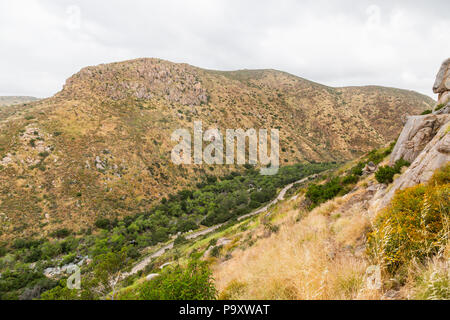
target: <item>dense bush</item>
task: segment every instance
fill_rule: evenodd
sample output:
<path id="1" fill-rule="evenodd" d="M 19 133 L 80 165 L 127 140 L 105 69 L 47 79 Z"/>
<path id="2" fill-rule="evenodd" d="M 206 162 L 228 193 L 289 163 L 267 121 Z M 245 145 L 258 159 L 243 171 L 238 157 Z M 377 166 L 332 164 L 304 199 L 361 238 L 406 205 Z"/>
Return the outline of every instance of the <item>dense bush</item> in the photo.
<path id="1" fill-rule="evenodd" d="M 365 167 L 366 163 L 362 162 L 359 162 L 357 165 L 350 169 L 350 174 L 360 176 L 362 176 L 364 167 Z"/>
<path id="2" fill-rule="evenodd" d="M 50 290 L 46 291 L 42 293 L 40 299 L 43 300 L 65 300 L 63 301 L 72 300 L 80 300 L 82 299 L 79 294 L 78 290 L 72 290 L 68 288 L 65 280 L 61 280 L 59 284 Z"/>
<path id="3" fill-rule="evenodd" d="M 379 164 L 386 156 L 387 155 L 386 152 L 381 152 L 378 150 L 372 150 L 368 155 L 368 162 L 372 162 L 375 164 Z"/>
<path id="4" fill-rule="evenodd" d="M 310 200 L 312 204 L 310 207 L 310 209 L 333 198 L 345 189 L 341 183 L 341 178 L 337 177 L 332 179 L 324 184 L 319 185 L 315 184 L 310 185 L 307 190 L 306 194 L 306 198 Z"/>
<path id="5" fill-rule="evenodd" d="M 341 183 L 342 181 L 342 184 L 346 185 L 350 184 L 354 184 L 358 182 L 359 181 L 359 177 L 355 175 L 350 175 L 343 177 Z"/>
<path id="6" fill-rule="evenodd" d="M 108 230 L 111 229 L 111 221 L 109 219 L 105 218 L 100 218 L 95 221 L 95 226 L 100 229 Z"/>
<path id="7" fill-rule="evenodd" d="M 138 299 L 143 300 L 212 300 L 216 298 L 216 290 L 213 281 L 211 272 L 206 264 L 198 262 L 193 262 L 184 268 L 180 266 L 168 267 L 161 273 L 159 277 L 147 282 L 140 287 L 138 291 Z"/>
<path id="8" fill-rule="evenodd" d="M 393 178 L 396 173 L 397 173 L 395 169 L 393 167 L 387 166 L 383 166 L 379 168 L 375 174 L 375 176 L 376 180 L 380 183 L 388 184 L 393 182 Z"/>
<path id="9" fill-rule="evenodd" d="M 415 259 L 421 261 L 443 249 L 446 245 L 448 240 L 450 221 L 450 208 L 449 204 L 450 192 L 450 164 L 437 172 L 427 185 L 419 185 L 399 191 L 396 194 L 388 208 L 381 213 L 376 220 L 374 232 L 369 235 L 369 253 L 392 273 Z"/>
<path id="10" fill-rule="evenodd" d="M 388 184 L 393 182 L 393 178 L 395 174 L 397 174 L 401 172 L 402 167 L 407 166 L 411 165 L 410 164 L 409 162 L 402 159 L 401 159 L 397 161 L 396 162 L 394 166 L 394 167 L 387 166 L 383 166 L 379 168 L 375 174 L 375 177 L 378 182 Z"/>
<path id="11" fill-rule="evenodd" d="M 18 300 L 25 290 L 27 288 L 34 288 L 35 286 L 39 286 L 39 294 L 43 290 L 52 286 L 54 284 L 48 282 L 46 277 L 42 273 L 29 270 L 21 269 L 13 271 L 7 271 L 2 273 L 0 280 L 0 300 Z"/>
<path id="12" fill-rule="evenodd" d="M 1 244 L 0 245 L 0 258 L 4 257 L 8 251 L 5 245 Z"/>
<path id="13" fill-rule="evenodd" d="M 20 249 L 36 247 L 43 243 L 45 241 L 41 240 L 31 239 L 26 239 L 18 238 L 20 239 L 15 239 L 12 245 L 13 248 L 16 249 Z"/>
<path id="14" fill-rule="evenodd" d="M 64 238 L 68 237 L 71 233 L 71 231 L 66 228 L 62 228 L 64 229 L 60 229 L 56 230 L 50 234 L 51 237 L 56 238 Z"/>

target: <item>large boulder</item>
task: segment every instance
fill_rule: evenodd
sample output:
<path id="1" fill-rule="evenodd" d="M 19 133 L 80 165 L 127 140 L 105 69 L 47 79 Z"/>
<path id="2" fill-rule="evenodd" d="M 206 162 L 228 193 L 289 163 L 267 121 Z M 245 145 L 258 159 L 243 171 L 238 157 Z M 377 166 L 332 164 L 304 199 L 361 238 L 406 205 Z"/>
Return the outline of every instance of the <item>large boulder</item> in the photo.
<path id="1" fill-rule="evenodd" d="M 390 157 L 390 166 L 394 165 L 396 161 L 402 158 L 409 162 L 413 162 L 426 146 L 433 138 L 441 127 L 450 120 L 450 114 L 436 115 L 429 114 L 431 115 L 419 116 L 410 116 L 407 121 L 401 133 Z"/>
<path id="2" fill-rule="evenodd" d="M 450 57 L 443 62 L 439 71 L 436 77 L 435 84 L 434 82 L 433 88 L 433 92 L 437 94 L 438 94 L 442 93 L 446 91 L 450 91 Z"/>

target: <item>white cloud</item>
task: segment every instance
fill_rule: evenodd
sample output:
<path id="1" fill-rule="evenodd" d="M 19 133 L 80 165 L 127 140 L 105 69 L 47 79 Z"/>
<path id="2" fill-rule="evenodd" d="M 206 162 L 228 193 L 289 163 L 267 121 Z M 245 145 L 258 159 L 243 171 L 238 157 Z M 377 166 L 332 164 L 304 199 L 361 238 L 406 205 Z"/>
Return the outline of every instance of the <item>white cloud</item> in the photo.
<path id="1" fill-rule="evenodd" d="M 173 0 L 160 1 L 78 0 L 1 0 L 0 8 L 0 95 L 22 95 L 49 96 L 60 90 L 66 78 L 85 66 L 142 57 L 156 57 L 178 62 L 185 62 L 204 68 L 230 70 L 245 68 L 275 68 L 315 81 L 334 86 L 377 84 L 415 90 L 432 96 L 431 87 L 440 64 L 450 54 L 450 43 L 448 39 L 450 2 L 437 0 L 433 4 L 417 1 L 398 1 L 393 4 L 389 1 L 303 1 L 287 0 L 281 1 L 193 0 L 189 1 Z"/>

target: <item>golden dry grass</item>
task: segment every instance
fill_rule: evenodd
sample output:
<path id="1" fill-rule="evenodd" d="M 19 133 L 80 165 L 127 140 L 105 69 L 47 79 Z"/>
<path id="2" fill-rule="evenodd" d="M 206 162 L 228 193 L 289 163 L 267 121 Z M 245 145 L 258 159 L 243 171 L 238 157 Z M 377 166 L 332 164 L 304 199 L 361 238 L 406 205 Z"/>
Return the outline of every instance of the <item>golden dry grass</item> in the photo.
<path id="1" fill-rule="evenodd" d="M 279 232 L 258 241 L 253 247 L 233 252 L 233 258 L 216 266 L 215 273 L 216 284 L 220 294 L 220 298 L 227 299 L 280 299 L 284 300 L 295 299 L 380 299 L 381 293 L 365 289 L 365 272 L 369 265 L 363 254 L 355 254 L 351 250 L 345 249 L 344 245 L 356 245 L 359 239 L 363 237 L 368 225 L 367 219 L 357 212 L 350 212 L 330 218 L 330 213 L 336 210 L 345 202 L 342 197 L 328 202 L 317 208 L 300 220 L 295 219 L 300 215 L 300 210 L 295 210 L 296 202 L 282 204 L 288 212 L 282 221 Z"/>

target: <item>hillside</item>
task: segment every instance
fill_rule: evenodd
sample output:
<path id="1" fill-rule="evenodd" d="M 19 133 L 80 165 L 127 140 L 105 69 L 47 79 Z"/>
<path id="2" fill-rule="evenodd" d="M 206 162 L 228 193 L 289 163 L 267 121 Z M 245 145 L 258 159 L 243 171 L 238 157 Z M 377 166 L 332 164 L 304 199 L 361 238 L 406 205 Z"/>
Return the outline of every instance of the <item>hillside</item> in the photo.
<path id="1" fill-rule="evenodd" d="M 217 126 L 223 133 L 226 128 L 278 128 L 280 132 L 280 162 L 284 165 L 305 162 L 338 162 L 348 160 L 397 138 L 404 116 L 408 114 L 419 114 L 426 109 L 431 109 L 435 102 L 430 98 L 411 91 L 372 86 L 364 87 L 330 88 L 277 70 L 247 70 L 228 72 L 206 70 L 183 64 L 177 64 L 157 59 L 140 59 L 85 68 L 67 80 L 63 90 L 53 97 L 28 104 L 22 108 L 9 109 L 3 113 L 0 122 L 0 239 L 4 240 L 14 236 L 35 236 L 65 227 L 76 232 L 88 230 L 101 217 L 113 219 L 146 211 L 165 196 L 204 181 L 210 175 L 221 176 L 241 169 L 233 166 L 174 166 L 170 161 L 170 152 L 174 145 L 170 140 L 170 134 L 177 128 L 192 128 L 193 120 L 202 120 L 204 129 Z"/>

